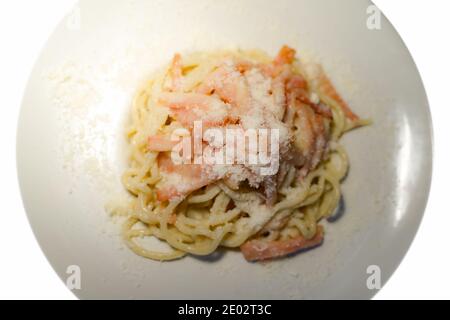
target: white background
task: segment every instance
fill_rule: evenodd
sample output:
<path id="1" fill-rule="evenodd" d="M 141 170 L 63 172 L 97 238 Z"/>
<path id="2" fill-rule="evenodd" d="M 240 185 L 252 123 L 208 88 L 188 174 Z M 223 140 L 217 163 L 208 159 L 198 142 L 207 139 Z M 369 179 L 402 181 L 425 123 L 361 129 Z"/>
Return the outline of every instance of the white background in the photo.
<path id="1" fill-rule="evenodd" d="M 0 108 L 2 112 L 0 119 L 1 162 L 0 195 L 1 202 L 0 243 L 0 299 L 76 299 L 73 295 L 56 276 L 37 244 L 28 223 L 21 201 L 16 174 L 15 155 L 16 126 L 23 92 L 32 67 L 51 32 L 62 18 L 74 6 L 75 0 L 17 0 L 0 2 Z M 450 89 L 450 47 L 449 43 L 450 23 L 450 0 L 379 0 L 374 1 L 394 25 L 411 51 L 421 73 L 429 97 L 435 130 L 434 174 L 430 200 L 420 230 L 410 250 L 400 266 L 375 299 L 450 299 L 450 210 L 449 206 L 450 156 L 450 145 L 447 141 L 450 136 L 450 100 L 448 96 Z"/>

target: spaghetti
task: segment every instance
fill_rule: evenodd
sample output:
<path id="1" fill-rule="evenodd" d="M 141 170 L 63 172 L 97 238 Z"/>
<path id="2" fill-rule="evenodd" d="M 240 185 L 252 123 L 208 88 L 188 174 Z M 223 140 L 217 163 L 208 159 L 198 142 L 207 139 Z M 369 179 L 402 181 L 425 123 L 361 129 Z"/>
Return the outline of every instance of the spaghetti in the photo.
<path id="1" fill-rule="evenodd" d="M 256 261 L 276 258 L 320 245 L 323 240 L 323 229 L 319 222 L 333 214 L 341 198 L 340 183 L 346 176 L 349 165 L 347 154 L 338 141 L 345 132 L 365 124 L 348 107 L 319 66 L 304 66 L 295 59 L 295 50 L 284 46 L 274 61 L 260 51 L 201 53 L 183 57 L 176 55 L 169 67 L 150 80 L 135 98 L 131 114 L 131 125 L 127 133 L 131 149 L 129 167 L 123 177 L 124 185 L 133 198 L 131 205 L 125 210 L 127 220 L 123 227 L 124 238 L 129 248 L 139 255 L 156 260 L 176 260 L 188 254 L 205 256 L 214 253 L 219 247 L 240 248 L 247 260 Z M 174 164 L 170 156 L 175 144 L 173 133 L 180 128 L 191 134 L 194 121 L 201 121 L 206 128 L 275 129 L 280 132 L 278 171 L 263 177 L 258 166 L 245 164 L 221 166 L 198 164 Z M 154 237 L 170 245 L 170 251 L 158 251 L 142 244 L 138 239 Z M 202 139 L 202 148 L 209 143 Z"/>

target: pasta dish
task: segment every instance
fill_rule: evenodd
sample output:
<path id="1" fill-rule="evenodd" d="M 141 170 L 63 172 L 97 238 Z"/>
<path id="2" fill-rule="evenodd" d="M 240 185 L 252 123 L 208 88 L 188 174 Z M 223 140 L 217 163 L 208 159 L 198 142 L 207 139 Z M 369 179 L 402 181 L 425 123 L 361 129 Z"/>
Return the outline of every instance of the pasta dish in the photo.
<path id="1" fill-rule="evenodd" d="M 320 222 L 334 214 L 341 200 L 340 184 L 347 174 L 349 164 L 346 152 L 338 142 L 345 132 L 365 124 L 347 105 L 320 66 L 315 64 L 303 64 L 297 59 L 295 50 L 285 45 L 274 59 L 259 51 L 228 51 L 194 54 L 183 56 L 176 54 L 167 68 L 153 77 L 136 96 L 127 133 L 130 149 L 129 166 L 123 177 L 123 184 L 132 196 L 132 201 L 124 213 L 127 218 L 123 228 L 123 236 L 129 248 L 140 256 L 162 261 L 178 259 L 188 254 L 201 256 L 210 255 L 220 248 L 239 249 L 248 261 L 259 261 L 279 258 L 318 246 L 324 241 L 324 229 Z M 167 249 L 156 250 L 142 240 L 156 238 L 167 244 Z"/>

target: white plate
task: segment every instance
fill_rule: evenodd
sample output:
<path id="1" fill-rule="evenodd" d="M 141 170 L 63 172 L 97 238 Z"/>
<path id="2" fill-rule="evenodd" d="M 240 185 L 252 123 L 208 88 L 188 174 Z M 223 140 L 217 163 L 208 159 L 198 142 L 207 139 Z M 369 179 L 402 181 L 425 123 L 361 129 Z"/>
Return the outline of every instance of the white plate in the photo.
<path id="1" fill-rule="evenodd" d="M 381 269 L 381 279 L 384 284 L 398 265 L 412 241 L 421 220 L 429 191 L 432 159 L 432 142 L 430 116 L 425 92 L 413 61 L 401 39 L 387 20 L 382 16 L 380 30 L 369 30 L 366 24 L 369 1 L 303 0 L 249 0 L 207 1 L 143 0 L 125 1 L 94 0 L 82 1 L 59 26 L 49 41 L 34 69 L 24 98 L 18 133 L 18 168 L 23 197 L 31 225 L 42 248 L 57 273 L 65 282 L 69 265 L 81 267 L 81 290 L 73 290 L 79 298 L 193 298 L 309 298 L 370 298 L 377 292 L 367 287 L 368 267 L 375 265 Z M 284 43 L 297 48 L 303 57 L 311 57 L 322 63 L 356 112 L 375 121 L 372 126 L 347 134 L 344 143 L 350 154 L 351 172 L 343 187 L 346 203 L 346 214 L 334 224 L 326 224 L 326 238 L 323 247 L 293 257 L 265 264 L 248 264 L 238 252 L 229 252 L 215 259 L 197 259 L 193 257 L 170 263 L 159 263 L 136 256 L 124 246 L 120 237 L 120 226 L 109 217 L 104 208 L 112 200 L 120 201 L 126 195 L 119 181 L 125 162 L 123 129 L 132 97 L 139 86 L 155 69 L 168 62 L 173 53 L 234 47 L 262 49 L 274 54 Z"/>

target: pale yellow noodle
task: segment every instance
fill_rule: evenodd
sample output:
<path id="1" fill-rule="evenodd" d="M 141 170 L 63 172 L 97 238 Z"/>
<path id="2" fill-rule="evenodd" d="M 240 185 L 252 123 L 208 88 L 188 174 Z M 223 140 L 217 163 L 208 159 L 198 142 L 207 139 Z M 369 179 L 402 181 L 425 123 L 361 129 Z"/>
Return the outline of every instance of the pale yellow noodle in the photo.
<path id="1" fill-rule="evenodd" d="M 347 173 L 349 164 L 346 152 L 338 143 L 340 137 L 347 131 L 366 122 L 350 123 L 337 102 L 323 93 L 319 93 L 321 101 L 330 107 L 332 111 L 330 150 L 327 159 L 323 161 L 300 182 L 296 177 L 296 169 L 290 169 L 279 191 L 279 201 L 271 208 L 268 221 L 256 230 L 248 225 L 250 213 L 239 209 L 249 202 L 259 205 L 264 201 L 259 193 L 229 189 L 225 183 L 221 182 L 198 191 L 184 199 L 179 199 L 164 205 L 155 200 L 155 185 L 160 179 L 157 161 L 157 153 L 147 151 L 147 136 L 154 134 L 165 127 L 168 116 L 167 110 L 158 104 L 157 98 L 166 82 L 167 69 L 160 73 L 141 90 L 134 100 L 131 115 L 131 125 L 127 131 L 127 137 L 130 142 L 130 166 L 123 176 L 123 185 L 133 196 L 133 202 L 127 211 L 129 217 L 123 228 L 123 236 L 129 248 L 138 255 L 155 260 L 172 260 L 181 258 L 187 254 L 208 255 L 216 251 L 218 247 L 238 247 L 258 232 L 267 234 L 266 241 L 273 241 L 302 235 L 309 240 L 316 234 L 318 221 L 333 214 L 341 198 L 340 183 Z M 271 59 L 266 55 L 257 51 L 250 52 L 222 52 L 210 54 L 196 54 L 186 57 L 184 66 L 185 76 L 183 90 L 187 92 L 192 90 L 201 83 L 205 76 L 217 67 L 219 61 L 228 55 L 266 64 Z M 151 250 L 138 243 L 138 238 L 154 237 L 166 242 L 172 247 L 172 252 L 159 252 Z M 281 230 L 271 230 L 270 225 L 284 226 Z M 176 214 L 176 221 L 171 223 L 171 217 Z M 235 205 L 232 209 L 227 209 L 231 202 Z M 301 72 L 300 65 L 295 67 Z"/>

